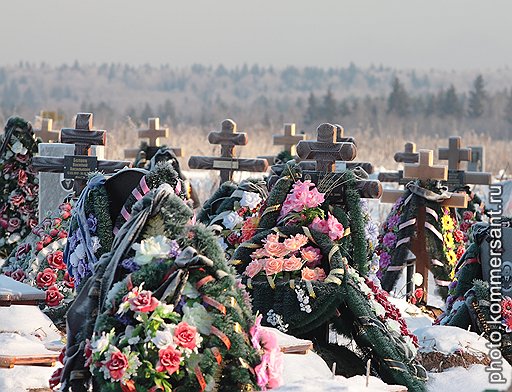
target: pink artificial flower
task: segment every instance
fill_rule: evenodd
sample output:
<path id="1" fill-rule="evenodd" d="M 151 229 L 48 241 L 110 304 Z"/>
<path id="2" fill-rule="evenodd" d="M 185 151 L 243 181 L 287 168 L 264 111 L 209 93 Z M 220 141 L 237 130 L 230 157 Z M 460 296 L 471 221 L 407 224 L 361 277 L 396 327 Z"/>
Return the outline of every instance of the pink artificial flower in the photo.
<path id="1" fill-rule="evenodd" d="M 302 263 L 301 259 L 295 256 L 291 256 L 291 257 L 284 259 L 283 266 L 283 270 L 291 272 L 292 271 L 296 271 L 302 268 Z"/>
<path id="2" fill-rule="evenodd" d="M 267 259 L 263 259 L 265 262 L 264 268 L 266 273 L 266 275 L 274 275 L 278 273 L 282 272 L 283 266 L 283 259 L 279 258 L 272 258 L 272 257 Z"/>
<path id="3" fill-rule="evenodd" d="M 150 312 L 154 310 L 158 306 L 159 302 L 156 298 L 152 297 L 151 291 L 144 290 L 139 292 L 137 288 L 133 288 L 132 293 L 136 295 L 127 299 L 130 305 L 130 310 L 140 312 Z"/>
<path id="4" fill-rule="evenodd" d="M 261 323 L 262 317 L 261 313 L 260 315 L 256 317 L 256 319 L 254 323 L 250 328 L 249 332 L 251 337 L 251 342 L 253 346 L 256 350 L 260 350 L 261 349 L 260 340 L 260 336 L 262 329 Z"/>
<path id="5" fill-rule="evenodd" d="M 278 242 L 279 237 L 278 234 L 271 234 L 262 242 L 265 242 L 264 247 L 267 253 L 271 256 L 278 257 L 282 257 L 288 254 L 289 252 L 283 243 Z"/>
<path id="6" fill-rule="evenodd" d="M 325 198 L 324 194 L 319 192 L 316 187 L 313 187 L 310 191 L 307 198 L 305 206 L 308 208 L 313 208 L 317 207 L 322 204 L 325 200 Z"/>
<path id="7" fill-rule="evenodd" d="M 261 262 L 259 261 L 261 260 L 252 260 L 247 266 L 243 274 L 248 276 L 249 278 L 253 278 L 261 271 L 263 267 Z"/>
<path id="8" fill-rule="evenodd" d="M 329 212 L 328 215 L 327 223 L 329 231 L 328 235 L 330 239 L 334 241 L 342 238 L 344 234 L 344 228 L 342 224 Z"/>
<path id="9" fill-rule="evenodd" d="M 111 354 L 110 360 L 105 363 L 105 366 L 108 370 L 112 379 L 117 380 L 121 380 L 128 367 L 128 359 L 125 354 L 120 351 L 116 351 Z"/>
<path id="10" fill-rule="evenodd" d="M 307 267 L 304 267 L 301 272 L 303 281 L 304 280 L 307 280 L 312 281 L 317 279 L 317 275 L 316 271 Z"/>
<path id="11" fill-rule="evenodd" d="M 512 318 L 512 298 L 508 297 L 504 297 L 501 303 L 502 315 L 505 319 L 507 319 Z"/>
<path id="12" fill-rule="evenodd" d="M 324 234 L 328 234 L 329 232 L 329 226 L 327 220 L 324 220 L 318 217 L 315 217 L 312 222 L 309 226 L 311 229 L 315 230 Z"/>
<path id="13" fill-rule="evenodd" d="M 23 170 L 19 170 L 18 174 L 18 178 L 17 182 L 19 187 L 21 188 L 22 187 L 27 183 L 28 179 L 28 177 L 25 171 Z"/>
<path id="14" fill-rule="evenodd" d="M 317 266 L 321 263 L 322 255 L 320 250 L 312 246 L 309 246 L 300 250 L 302 258 L 306 261 L 306 265 L 311 268 L 313 268 Z"/>
<path id="15" fill-rule="evenodd" d="M 270 255 L 265 248 L 259 248 L 252 252 L 251 257 L 252 259 L 256 259 L 265 257 L 269 257 Z"/>
<path id="16" fill-rule="evenodd" d="M 256 374 L 256 378 L 258 386 L 263 390 L 266 390 L 266 387 L 268 383 L 269 379 L 267 371 L 268 364 L 265 361 L 269 359 L 264 357 L 266 356 L 262 356 L 262 362 L 254 368 Z"/>
<path id="17" fill-rule="evenodd" d="M 15 280 L 18 281 L 22 282 L 25 278 L 26 276 L 25 272 L 21 269 L 17 269 L 16 271 L 12 272 L 11 276 L 10 277 Z"/>
<path id="18" fill-rule="evenodd" d="M 174 342 L 179 346 L 193 350 L 197 347 L 196 335 L 197 331 L 196 327 L 190 325 L 182 320 L 177 326 L 174 332 Z"/>
<path id="19" fill-rule="evenodd" d="M 285 240 L 284 239 L 284 244 L 287 250 L 291 251 L 293 252 L 298 250 L 308 242 L 308 238 L 304 235 L 300 234 L 296 234 L 296 235 L 292 237 Z"/>
<path id="20" fill-rule="evenodd" d="M 179 368 L 181 360 L 181 355 L 180 351 L 176 349 L 171 346 L 168 346 L 159 350 L 159 361 L 157 362 L 156 369 L 158 372 L 162 372 L 166 371 L 170 375 L 176 372 Z"/>
<path id="21" fill-rule="evenodd" d="M 326 278 L 326 274 L 324 270 L 324 269 L 318 267 L 314 270 L 316 274 L 316 280 L 323 282 Z"/>

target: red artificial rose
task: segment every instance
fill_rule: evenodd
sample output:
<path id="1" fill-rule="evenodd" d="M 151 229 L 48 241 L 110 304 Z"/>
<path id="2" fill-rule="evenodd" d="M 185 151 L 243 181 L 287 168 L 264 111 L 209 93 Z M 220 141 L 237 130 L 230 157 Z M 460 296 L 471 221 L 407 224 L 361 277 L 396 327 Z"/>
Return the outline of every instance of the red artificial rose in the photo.
<path id="1" fill-rule="evenodd" d="M 46 268 L 41 272 L 38 273 L 36 278 L 36 282 L 37 286 L 42 288 L 51 286 L 56 282 L 57 278 L 57 276 L 55 272 L 50 268 Z"/>
<path id="2" fill-rule="evenodd" d="M 36 251 L 38 251 L 38 252 L 42 250 L 44 246 L 42 242 L 41 241 L 37 241 L 39 242 L 36 242 Z"/>
<path id="3" fill-rule="evenodd" d="M 8 220 L 4 218 L 0 218 L 0 225 L 3 229 L 7 229 L 7 228 L 9 225 Z"/>
<path id="4" fill-rule="evenodd" d="M 128 366 L 128 359 L 125 354 L 124 355 L 121 351 L 117 351 L 112 353 L 110 359 L 104 364 L 109 371 L 111 378 L 115 380 L 120 380 L 123 376 Z"/>
<path id="5" fill-rule="evenodd" d="M 182 347 L 187 348 L 192 350 L 196 348 L 197 344 L 196 339 L 196 333 L 197 329 L 185 322 L 180 322 L 177 326 L 174 332 L 174 342 L 178 345 Z"/>
<path id="6" fill-rule="evenodd" d="M 71 213 L 70 212 L 66 210 L 62 210 L 60 214 L 63 220 L 64 219 L 68 219 L 71 215 Z"/>
<path id="7" fill-rule="evenodd" d="M 51 236 L 49 235 L 44 235 L 43 234 L 42 239 L 44 245 L 49 245 L 53 240 Z"/>
<path id="8" fill-rule="evenodd" d="M 55 228 L 54 228 L 50 230 L 49 234 L 51 237 L 55 237 L 59 234 L 59 230 Z"/>
<path id="9" fill-rule="evenodd" d="M 60 383 L 62 373 L 64 368 L 62 367 L 61 367 L 54 371 L 49 380 L 49 386 L 51 390 L 55 390 L 55 389 Z"/>
<path id="10" fill-rule="evenodd" d="M 46 304 L 51 307 L 53 307 L 58 306 L 64 297 L 63 295 L 55 285 L 49 287 L 46 292 Z"/>
<path id="11" fill-rule="evenodd" d="M 464 233 L 460 230 L 458 229 L 453 232 L 453 235 L 456 242 L 460 242 L 463 241 L 464 235 Z"/>
<path id="12" fill-rule="evenodd" d="M 20 245 L 19 245 L 16 251 L 15 255 L 18 260 L 30 252 L 31 248 L 31 245 L 28 243 Z"/>
<path id="13" fill-rule="evenodd" d="M 156 369 L 158 372 L 162 372 L 166 371 L 170 375 L 176 372 L 179 368 L 181 360 L 181 352 L 170 346 L 167 347 L 159 350 L 159 360 L 157 364 Z"/>
<path id="14" fill-rule="evenodd" d="M 416 297 L 419 302 L 423 297 L 424 292 L 422 288 L 419 288 L 414 291 L 414 296 Z"/>
<path id="15" fill-rule="evenodd" d="M 60 239 L 65 238 L 69 237 L 68 236 L 68 235 L 67 231 L 63 230 L 61 230 L 58 235 Z"/>
<path id="16" fill-rule="evenodd" d="M 62 219 L 60 218 L 54 218 L 52 223 L 54 227 L 56 227 L 60 226 L 60 225 L 62 221 Z"/>
<path id="17" fill-rule="evenodd" d="M 457 259 L 460 259 L 464 253 L 465 251 L 465 249 L 463 245 L 460 245 L 457 249 L 456 256 L 457 254 Z"/>
<path id="18" fill-rule="evenodd" d="M 25 202 L 25 197 L 24 199 L 23 195 L 17 194 L 14 195 L 10 197 L 10 202 L 12 206 L 17 207 L 18 207 Z"/>
<path id="19" fill-rule="evenodd" d="M 152 297 L 152 292 L 145 290 L 138 292 L 136 289 L 135 292 L 136 296 L 128 299 L 129 304 L 132 311 L 145 312 L 150 312 L 154 310 L 158 306 L 159 302 L 156 298 Z"/>
<path id="20" fill-rule="evenodd" d="M 18 218 L 10 218 L 8 222 L 8 224 L 7 231 L 12 233 L 13 232 L 17 230 L 21 227 L 21 220 Z"/>
<path id="21" fill-rule="evenodd" d="M 18 174 L 18 178 L 17 182 L 19 187 L 23 187 L 26 183 L 28 179 L 28 177 L 25 171 L 23 170 L 19 170 Z"/>
<path id="22" fill-rule="evenodd" d="M 59 208 L 61 210 L 67 211 L 71 211 L 72 208 L 70 203 L 64 203 L 60 205 Z"/>
<path id="23" fill-rule="evenodd" d="M 12 272 L 11 277 L 13 279 L 17 281 L 23 281 L 23 280 L 26 276 L 25 272 L 21 269 L 17 269 L 16 271 Z"/>
<path id="24" fill-rule="evenodd" d="M 60 270 L 65 270 L 66 266 L 63 261 L 63 252 L 59 250 L 52 253 L 47 256 L 47 259 L 49 266 L 55 269 Z"/>
<path id="25" fill-rule="evenodd" d="M 64 275 L 64 283 L 67 287 L 72 288 L 74 288 L 75 284 L 75 278 L 68 273 L 68 271 L 66 271 Z"/>
<path id="26" fill-rule="evenodd" d="M 15 158 L 18 162 L 23 163 L 27 162 L 30 158 L 29 154 L 23 154 L 17 153 L 15 157 Z"/>

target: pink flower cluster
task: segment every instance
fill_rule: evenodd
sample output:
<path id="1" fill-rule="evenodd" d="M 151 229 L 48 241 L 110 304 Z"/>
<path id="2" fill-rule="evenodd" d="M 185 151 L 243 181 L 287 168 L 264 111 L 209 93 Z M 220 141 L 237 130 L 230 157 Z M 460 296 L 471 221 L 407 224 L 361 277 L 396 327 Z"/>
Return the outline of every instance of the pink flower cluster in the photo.
<path id="1" fill-rule="evenodd" d="M 252 279 L 261 272 L 268 276 L 275 275 L 282 272 L 291 272 L 301 271 L 301 277 L 305 280 L 325 280 L 325 271 L 317 266 L 321 264 L 322 254 L 319 250 L 311 246 L 304 247 L 308 243 L 308 239 L 305 235 L 297 234 L 285 239 L 281 243 L 279 234 L 269 234 L 263 242 L 264 246 L 254 251 L 251 256 L 252 260 L 246 268 L 244 274 Z"/>
<path id="2" fill-rule="evenodd" d="M 284 367 L 283 364 L 283 354 L 280 350 L 275 334 L 270 330 L 266 329 L 261 326 L 262 315 L 257 317 L 255 324 L 250 328 L 251 342 L 253 347 L 262 353 L 262 360 L 260 364 L 255 367 L 258 386 L 263 390 L 267 390 L 267 387 L 272 389 L 281 386 L 283 382 L 282 375 Z"/>
<path id="3" fill-rule="evenodd" d="M 335 241 L 341 239 L 344 235 L 345 230 L 342 224 L 328 211 L 328 216 L 327 220 L 318 218 L 320 217 L 315 217 L 312 222 L 309 226 L 312 229 L 328 235 L 331 240 Z"/>
<path id="4" fill-rule="evenodd" d="M 325 199 L 324 193 L 320 193 L 314 184 L 309 179 L 303 182 L 299 180 L 293 186 L 291 191 L 287 196 L 283 204 L 280 214 L 280 218 L 284 217 L 291 212 L 300 212 L 307 208 L 313 208 L 317 207 L 323 203 Z"/>

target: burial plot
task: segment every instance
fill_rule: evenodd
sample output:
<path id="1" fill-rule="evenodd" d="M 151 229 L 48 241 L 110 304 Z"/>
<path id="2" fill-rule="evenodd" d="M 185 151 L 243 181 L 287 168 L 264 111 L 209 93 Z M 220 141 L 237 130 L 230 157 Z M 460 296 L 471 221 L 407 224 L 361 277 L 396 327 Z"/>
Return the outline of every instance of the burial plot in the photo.
<path id="1" fill-rule="evenodd" d="M 448 187 L 448 191 L 456 191 L 464 189 L 468 184 L 477 185 L 488 185 L 492 182 L 492 177 L 491 173 L 464 171 L 461 164 L 464 160 L 470 162 L 472 159 L 472 152 L 471 148 L 461 148 L 461 137 L 449 137 L 449 148 L 439 148 L 438 153 L 439 160 L 448 160 L 448 179 L 444 182 Z"/>
<path id="2" fill-rule="evenodd" d="M 314 170 L 308 170 L 310 166 L 303 170 L 303 175 L 305 179 L 309 179 L 318 187 L 321 192 L 328 188 L 329 199 L 340 201 L 344 199 L 345 188 L 342 181 L 343 173 L 336 173 L 336 161 L 349 161 L 354 159 L 356 155 L 356 147 L 354 143 L 348 142 L 340 142 L 336 141 L 336 128 L 333 124 L 323 123 L 317 129 L 317 141 L 300 141 L 297 146 L 297 154 L 301 160 L 314 160 Z M 382 188 L 379 181 L 371 180 L 356 180 L 356 187 L 362 198 L 379 198 L 382 192 Z"/>
<path id="3" fill-rule="evenodd" d="M 234 151 L 235 146 L 245 146 L 248 142 L 248 137 L 246 132 L 237 132 L 236 123 L 230 119 L 226 119 L 221 124 L 221 131 L 213 131 L 208 134 L 208 141 L 212 144 L 221 145 L 221 157 L 214 157 L 192 156 L 189 159 L 188 164 L 191 169 L 216 170 L 220 170 L 220 175 L 221 183 L 232 180 L 234 171 L 265 172 L 268 167 L 267 159 L 235 158 Z"/>
<path id="4" fill-rule="evenodd" d="M 61 202 L 73 191 L 78 195 L 85 186 L 89 173 L 96 170 L 108 173 L 114 172 L 132 164 L 128 161 L 118 161 L 98 160 L 98 156 L 91 155 L 92 150 L 105 145 L 105 131 L 92 130 L 92 113 L 78 113 L 75 128 L 62 128 L 61 133 L 61 143 L 45 143 L 40 146 L 40 156 L 33 158 L 32 164 L 35 170 L 40 171 L 40 219 L 43 219 L 46 211 L 56 209 Z M 43 176 L 48 173 L 63 173 L 63 178 L 59 176 Z M 101 150 L 100 157 L 103 151 Z"/>
<path id="5" fill-rule="evenodd" d="M 372 163 L 366 162 L 354 162 L 341 160 L 337 160 L 335 164 L 336 166 L 336 171 L 349 170 L 354 170 L 359 167 L 363 169 L 367 174 L 371 174 L 375 171 Z M 333 125 L 336 130 L 336 135 L 335 142 L 351 143 L 357 148 L 356 140 L 352 137 L 344 137 L 344 130 L 342 126 L 338 124 Z M 314 170 L 315 166 L 314 162 L 305 160 L 301 160 L 299 164 L 303 169 L 308 170 Z M 354 157 L 352 160 L 356 158 Z"/>
<path id="6" fill-rule="evenodd" d="M 41 138 L 43 143 L 47 143 L 54 142 L 59 140 L 59 131 L 53 130 L 52 128 L 53 124 L 53 120 L 50 118 L 42 118 L 41 129 L 34 129 L 35 136 Z"/>
<path id="7" fill-rule="evenodd" d="M 427 250 L 425 229 L 429 224 L 426 220 L 426 206 L 423 204 L 418 206 L 414 223 L 417 230 L 415 236 L 411 239 L 412 243 L 411 250 L 415 257 L 415 263 L 407 263 L 407 294 L 414 292 L 414 285 L 411 278 L 416 271 L 423 276 L 423 284 L 419 287 L 423 288 L 423 299 L 427 304 L 428 298 L 428 276 L 430 261 L 430 257 Z M 448 177 L 448 167 L 441 165 L 433 165 L 433 150 L 420 150 L 419 155 L 418 164 L 404 164 L 404 179 L 414 180 L 415 179 L 420 180 L 420 184 L 430 180 L 446 180 Z M 439 203 L 442 207 L 466 208 L 468 200 L 466 194 L 458 193 L 454 193 L 449 197 Z M 381 202 L 388 203 L 394 203 L 402 196 L 404 192 L 400 190 L 384 190 L 382 194 Z M 401 265 L 399 266 L 389 266 L 388 271 L 400 271 L 405 267 Z M 383 283 L 383 288 L 389 290 L 390 288 Z M 404 259 L 404 263 L 410 261 Z"/>
<path id="8" fill-rule="evenodd" d="M 139 129 L 138 134 L 139 139 L 146 139 L 148 140 L 147 144 L 143 143 L 143 148 L 127 149 L 125 151 L 125 158 L 130 158 L 139 160 L 143 157 L 143 160 L 150 160 L 162 146 L 160 139 L 169 137 L 169 128 L 160 128 L 160 119 L 156 117 L 154 118 L 148 118 L 148 129 Z M 183 153 L 182 149 L 178 147 L 174 147 L 169 149 L 171 149 L 177 157 L 182 157 Z M 140 156 L 142 152 L 143 156 Z"/>
<path id="9" fill-rule="evenodd" d="M 418 153 L 416 150 L 416 144 L 411 142 L 407 142 L 404 147 L 404 151 L 395 153 L 394 158 L 395 162 L 400 163 L 418 163 Z M 407 181 L 403 177 L 403 170 L 400 170 L 396 172 L 383 172 L 379 173 L 378 177 L 379 181 L 384 182 L 391 182 L 398 183 L 402 185 L 405 185 Z"/>

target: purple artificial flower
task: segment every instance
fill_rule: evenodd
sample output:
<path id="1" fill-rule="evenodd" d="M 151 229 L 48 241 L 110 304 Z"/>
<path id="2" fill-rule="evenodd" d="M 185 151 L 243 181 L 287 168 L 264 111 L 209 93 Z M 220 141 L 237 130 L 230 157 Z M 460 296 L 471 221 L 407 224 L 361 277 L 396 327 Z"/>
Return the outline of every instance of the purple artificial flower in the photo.
<path id="1" fill-rule="evenodd" d="M 133 257 L 131 258 L 124 259 L 121 263 L 121 266 L 127 270 L 127 271 L 132 272 L 136 271 L 140 269 L 140 266 L 136 263 L 133 261 Z"/>
<path id="2" fill-rule="evenodd" d="M 398 215 L 392 215 L 388 220 L 388 227 L 393 228 L 397 226 L 400 222 L 400 216 Z"/>
<path id="3" fill-rule="evenodd" d="M 387 247 L 387 248 L 391 248 L 395 246 L 397 238 L 395 234 L 391 232 L 388 232 L 383 238 L 383 245 Z"/>
<path id="4" fill-rule="evenodd" d="M 97 229 L 97 218 L 91 213 L 87 219 L 87 223 L 89 230 L 89 231 L 91 234 L 95 234 Z"/>
<path id="5" fill-rule="evenodd" d="M 382 252 L 380 255 L 379 262 L 380 268 L 383 269 L 387 268 L 390 264 L 391 260 L 391 256 L 386 252 Z"/>
<path id="6" fill-rule="evenodd" d="M 174 240 L 170 240 L 169 246 L 170 244 L 170 249 L 169 256 L 175 258 L 181 253 L 181 250 L 178 243 Z"/>

